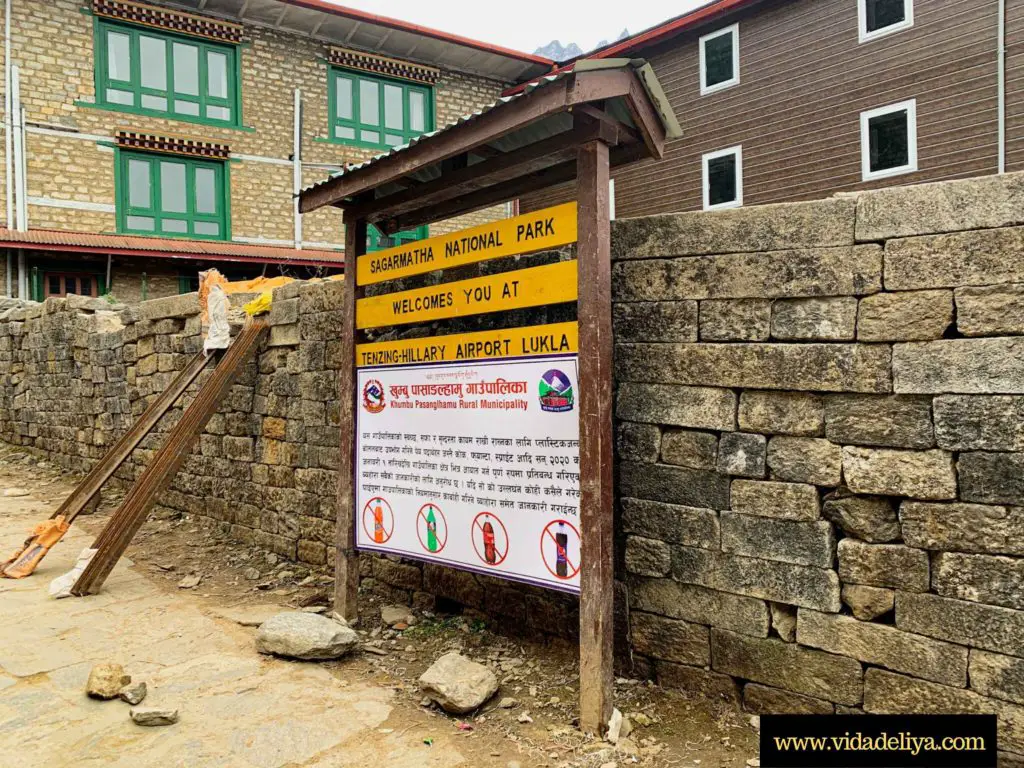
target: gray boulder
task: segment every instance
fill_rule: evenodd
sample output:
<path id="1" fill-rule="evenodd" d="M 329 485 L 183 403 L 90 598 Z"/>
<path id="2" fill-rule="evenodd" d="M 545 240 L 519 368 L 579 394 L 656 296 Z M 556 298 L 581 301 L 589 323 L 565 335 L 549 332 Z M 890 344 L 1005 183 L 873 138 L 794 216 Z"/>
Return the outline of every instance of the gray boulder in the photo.
<path id="1" fill-rule="evenodd" d="M 474 662 L 455 652 L 442 655 L 419 679 L 420 689 L 447 712 L 454 714 L 465 714 L 476 709 L 488 700 L 497 692 L 499 685 L 497 678 L 493 672 L 484 665 Z"/>
<path id="2" fill-rule="evenodd" d="M 259 626 L 256 637 L 257 650 L 262 653 L 306 660 L 320 660 L 337 659 L 351 652 L 359 643 L 358 635 L 350 627 L 320 615 L 302 612 L 282 612 L 272 617 Z"/>

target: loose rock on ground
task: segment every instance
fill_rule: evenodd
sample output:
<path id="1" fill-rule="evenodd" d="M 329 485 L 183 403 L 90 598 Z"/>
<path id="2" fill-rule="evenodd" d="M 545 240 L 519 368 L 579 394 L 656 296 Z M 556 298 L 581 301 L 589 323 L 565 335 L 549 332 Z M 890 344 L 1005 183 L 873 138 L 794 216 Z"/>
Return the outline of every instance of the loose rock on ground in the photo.
<path id="1" fill-rule="evenodd" d="M 358 635 L 349 627 L 334 620 L 315 614 L 300 612 L 283 612 L 272 617 L 260 626 L 256 636 L 257 649 L 262 653 L 306 660 L 320 660 L 337 659 L 351 652 L 360 642 Z"/>
<path id="2" fill-rule="evenodd" d="M 476 709 L 488 700 L 497 692 L 499 685 L 497 678 L 490 669 L 457 653 L 453 652 L 442 656 L 422 674 L 419 680 L 421 690 L 446 711 L 453 714 L 465 714 Z"/>
<path id="3" fill-rule="evenodd" d="M 125 673 L 121 664 L 106 663 L 95 665 L 91 670 L 86 687 L 86 692 L 89 697 L 104 700 L 116 699 L 124 687 L 131 683 L 131 677 Z"/>

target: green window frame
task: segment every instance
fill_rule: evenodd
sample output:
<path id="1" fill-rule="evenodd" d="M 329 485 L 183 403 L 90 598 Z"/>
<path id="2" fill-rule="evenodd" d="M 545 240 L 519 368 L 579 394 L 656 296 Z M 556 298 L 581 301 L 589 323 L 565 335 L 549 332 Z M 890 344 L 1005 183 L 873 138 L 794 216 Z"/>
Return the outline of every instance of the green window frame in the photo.
<path id="1" fill-rule="evenodd" d="M 229 168 L 226 162 L 192 158 L 178 155 L 117 150 L 116 155 L 116 199 L 118 233 L 216 240 L 230 240 L 230 219 Z"/>
<path id="2" fill-rule="evenodd" d="M 132 113 L 166 117 L 216 126 L 241 127 L 241 80 L 238 48 L 152 28 L 119 23 L 97 18 L 95 24 L 95 81 L 97 106 Z"/>
<path id="3" fill-rule="evenodd" d="M 395 247 L 426 238 L 429 233 L 429 227 L 425 225 L 413 229 L 396 232 L 390 236 L 385 236 L 376 226 L 369 224 L 367 230 L 367 253 Z"/>
<path id="4" fill-rule="evenodd" d="M 351 70 L 330 67 L 328 98 L 330 139 L 335 142 L 375 149 L 389 150 L 434 129 L 434 93 L 430 87 L 400 80 L 378 77 Z"/>

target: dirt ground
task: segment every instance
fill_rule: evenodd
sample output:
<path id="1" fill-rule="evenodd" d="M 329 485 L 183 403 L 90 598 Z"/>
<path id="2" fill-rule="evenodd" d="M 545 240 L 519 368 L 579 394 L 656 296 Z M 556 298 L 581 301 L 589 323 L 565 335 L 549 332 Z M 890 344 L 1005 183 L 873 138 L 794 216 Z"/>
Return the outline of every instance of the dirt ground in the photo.
<path id="1" fill-rule="evenodd" d="M 363 595 L 361 631 L 368 650 L 335 663 L 298 663 L 257 655 L 253 643 L 254 625 L 278 609 L 327 610 L 332 581 L 329 576 L 235 542 L 184 516 L 149 520 L 99 596 L 53 601 L 45 593 L 50 580 L 68 569 L 79 552 L 99 532 L 121 495 L 107 490 L 97 515 L 83 517 L 30 580 L 0 582 L 0 765 L 17 750 L 37 764 L 65 765 L 333 767 L 387 762 L 390 768 L 427 766 L 593 768 L 620 766 L 739 768 L 756 765 L 757 731 L 750 717 L 713 702 L 631 680 L 616 680 L 615 705 L 630 719 L 634 732 L 617 746 L 583 735 L 577 728 L 578 667 L 573 647 L 527 643 L 496 635 L 479 619 L 421 613 L 407 629 L 382 626 L 379 603 Z M 73 487 L 77 478 L 22 450 L 1 448 L 0 490 L 20 494 L 0 496 L 0 546 L 13 551 L 33 524 L 46 518 Z M 455 649 L 494 668 L 502 684 L 498 694 L 471 718 L 453 718 L 430 705 L 417 688 L 416 679 L 441 654 Z M 126 703 L 88 701 L 83 686 L 91 664 L 103 661 L 123 662 L 127 672 L 150 683 L 150 703 L 170 702 L 181 709 L 181 722 L 167 728 L 143 729 L 129 722 Z"/>

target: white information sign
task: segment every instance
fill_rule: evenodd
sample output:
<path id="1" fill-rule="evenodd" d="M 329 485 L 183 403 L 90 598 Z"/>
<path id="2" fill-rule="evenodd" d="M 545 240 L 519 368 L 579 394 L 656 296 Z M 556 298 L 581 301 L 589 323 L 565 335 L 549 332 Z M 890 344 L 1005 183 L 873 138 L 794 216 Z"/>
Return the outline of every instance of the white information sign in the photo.
<path id="1" fill-rule="evenodd" d="M 545 358 L 359 369 L 358 378 L 357 460 L 359 471 L 356 512 L 356 546 L 571 592 L 578 592 L 580 567 L 578 378 L 576 354 Z"/>

